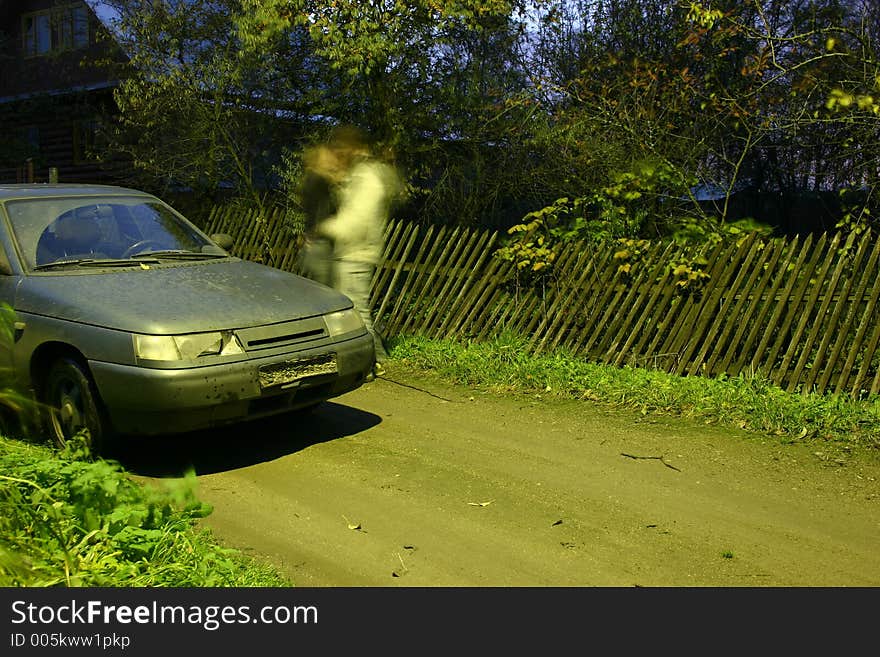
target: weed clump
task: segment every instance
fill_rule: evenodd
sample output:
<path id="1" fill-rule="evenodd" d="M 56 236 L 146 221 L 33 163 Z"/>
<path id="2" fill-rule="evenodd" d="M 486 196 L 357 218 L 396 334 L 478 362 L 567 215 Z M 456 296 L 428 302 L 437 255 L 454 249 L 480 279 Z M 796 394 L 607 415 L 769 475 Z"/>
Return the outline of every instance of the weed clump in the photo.
<path id="1" fill-rule="evenodd" d="M 58 453 L 44 447 L 0 438 L 0 472 L 7 473 L 0 476 L 0 586 L 49 587 L 53 586 L 200 587 L 241 586 L 289 586 L 285 580 L 269 568 L 246 559 L 236 551 L 218 546 L 207 531 L 196 529 L 196 522 L 210 513 L 212 509 L 195 497 L 195 474 L 159 486 L 144 486 L 131 479 L 118 463 L 99 459 L 85 461 L 74 443 Z"/>

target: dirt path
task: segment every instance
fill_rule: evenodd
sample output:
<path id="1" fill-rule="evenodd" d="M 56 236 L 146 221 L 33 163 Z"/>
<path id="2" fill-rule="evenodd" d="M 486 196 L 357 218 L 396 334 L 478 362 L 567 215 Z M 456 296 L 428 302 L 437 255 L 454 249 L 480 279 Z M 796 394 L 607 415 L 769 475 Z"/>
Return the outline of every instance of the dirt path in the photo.
<path id="1" fill-rule="evenodd" d="M 816 445 L 781 445 L 775 440 L 674 419 L 646 418 L 585 403 L 483 393 L 392 368 L 387 376 L 320 408 L 296 425 L 267 422 L 250 426 L 250 437 L 242 444 L 241 433 L 206 437 L 177 452 L 178 467 L 192 460 L 199 474 L 200 496 L 216 508 L 205 522 L 223 542 L 274 562 L 302 586 L 880 586 L 880 461 L 849 454 L 828 454 Z"/>

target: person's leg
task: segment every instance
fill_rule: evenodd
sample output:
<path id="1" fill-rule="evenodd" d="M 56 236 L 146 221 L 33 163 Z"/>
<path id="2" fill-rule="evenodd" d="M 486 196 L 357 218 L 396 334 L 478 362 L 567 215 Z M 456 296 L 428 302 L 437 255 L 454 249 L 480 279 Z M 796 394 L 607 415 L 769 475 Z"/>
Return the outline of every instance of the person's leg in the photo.
<path id="1" fill-rule="evenodd" d="M 370 302 L 370 287 L 374 271 L 374 267 L 368 263 L 337 260 L 335 264 L 336 283 L 335 288 L 350 298 L 368 330 L 373 336 L 376 352 L 376 361 L 381 364 L 387 357 L 383 342 L 374 327 Z"/>
<path id="2" fill-rule="evenodd" d="M 305 242 L 300 252 L 299 267 L 303 274 L 310 279 L 330 287 L 334 286 L 332 247 L 329 241 L 321 238 L 315 238 Z"/>

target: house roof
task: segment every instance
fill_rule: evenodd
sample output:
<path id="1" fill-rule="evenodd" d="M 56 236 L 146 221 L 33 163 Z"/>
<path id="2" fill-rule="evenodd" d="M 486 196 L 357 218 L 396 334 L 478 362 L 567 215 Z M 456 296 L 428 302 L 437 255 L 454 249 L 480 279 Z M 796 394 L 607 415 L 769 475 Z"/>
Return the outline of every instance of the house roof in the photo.
<path id="1" fill-rule="evenodd" d="M 108 80 L 102 82 L 73 86 L 67 86 L 62 88 L 5 96 L 0 96 L 0 104 L 24 100 L 38 96 L 53 96 L 93 91 L 104 89 L 113 88 L 119 84 L 119 80 Z"/>

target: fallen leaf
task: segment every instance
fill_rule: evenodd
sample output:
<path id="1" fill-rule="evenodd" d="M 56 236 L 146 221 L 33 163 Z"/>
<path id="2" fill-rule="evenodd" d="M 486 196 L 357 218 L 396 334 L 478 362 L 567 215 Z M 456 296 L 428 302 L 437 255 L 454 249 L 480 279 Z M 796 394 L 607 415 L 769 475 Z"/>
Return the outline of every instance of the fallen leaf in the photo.
<path id="1" fill-rule="evenodd" d="M 350 521 L 347 517 L 343 515 L 343 519 L 346 521 L 348 529 L 351 530 L 362 530 L 361 524 L 359 523 L 354 523 Z"/>

